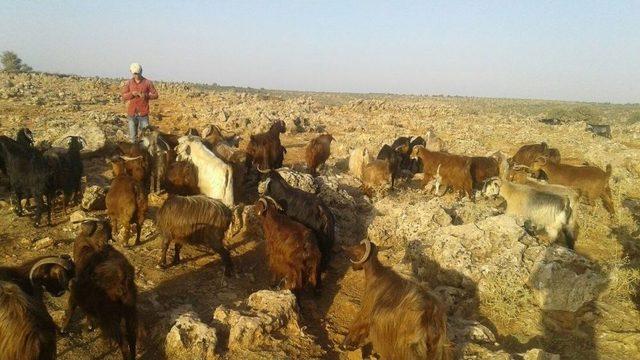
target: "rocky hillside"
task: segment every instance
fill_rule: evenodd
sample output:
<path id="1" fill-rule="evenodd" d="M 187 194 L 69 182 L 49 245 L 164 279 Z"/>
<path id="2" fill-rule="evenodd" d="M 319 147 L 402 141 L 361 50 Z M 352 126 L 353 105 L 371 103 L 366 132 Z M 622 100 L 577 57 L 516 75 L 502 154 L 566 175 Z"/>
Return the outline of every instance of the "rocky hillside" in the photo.
<path id="1" fill-rule="evenodd" d="M 640 106 L 521 100 L 308 93 L 215 89 L 190 84 L 156 83 L 161 98 L 152 104 L 151 122 L 168 132 L 180 133 L 212 123 L 244 137 L 267 128 L 274 119 L 286 120 L 288 132 L 282 137 L 287 150 L 284 176 L 298 187 L 318 193 L 336 214 L 338 242 L 351 245 L 366 236 L 379 246 L 381 262 L 429 287 L 448 307 L 449 335 L 459 359 L 552 359 L 606 359 L 640 359 L 640 124 L 626 121 Z M 342 352 L 338 347 L 359 307 L 364 275 L 351 269 L 345 259 L 336 255 L 319 298 L 303 296 L 299 310 L 290 292 L 269 290 L 261 231 L 253 219 L 250 205 L 244 210 L 249 223 L 228 245 L 239 270 L 236 278 L 223 278 L 217 254 L 185 248 L 184 264 L 165 270 L 156 269 L 161 243 L 152 217 L 167 195 L 152 195 L 141 246 L 122 250 L 136 268 L 141 311 L 145 329 L 143 359 L 229 358 L 304 358 L 359 359 L 361 352 Z M 382 144 L 404 135 L 422 135 L 430 128 L 443 139 L 449 152 L 477 156 L 500 150 L 512 154 L 523 144 L 544 141 L 559 149 L 565 161 L 585 161 L 603 168 L 611 163 L 616 217 L 610 217 L 599 201 L 595 204 L 580 203 L 577 213 L 579 234 L 575 252 L 525 232 L 522 220 L 506 216 L 500 199 L 469 200 L 450 193 L 439 198 L 422 190 L 417 179 L 400 184 L 397 189 L 369 199 L 359 191 L 360 182 L 347 172 L 349 149 L 365 145 L 375 154 Z M 58 144 L 66 134 L 82 134 L 89 142 L 85 161 L 86 185 L 97 199 L 112 177 L 103 159 L 115 141 L 126 139 L 126 119 L 119 95 L 120 80 L 34 74 L 0 75 L 0 133 L 13 135 L 23 125 L 32 129 L 36 140 Z M 33 229 L 30 219 L 15 217 L 7 200 L 0 202 L 0 260 L 11 265 L 36 255 L 71 253 L 75 228 L 61 211 L 55 212 L 54 227 Z M 58 352 L 61 359 L 121 358 L 116 348 L 99 340 L 96 333 L 86 331 L 78 318 L 70 336 L 59 339 Z M 308 140 L 326 130 L 336 138 L 327 167 L 315 178 L 305 174 L 302 153 Z M 589 118 L 574 117 L 555 127 L 537 121 L 555 112 L 583 113 L 586 108 Z M 612 124 L 612 139 L 597 137 L 585 131 L 586 120 Z M 90 205 L 88 201 L 71 216 L 103 214 L 102 204 Z M 61 320 L 65 298 L 47 300 L 55 320 Z M 0 199 L 8 199 L 6 180 L 0 178 Z"/>

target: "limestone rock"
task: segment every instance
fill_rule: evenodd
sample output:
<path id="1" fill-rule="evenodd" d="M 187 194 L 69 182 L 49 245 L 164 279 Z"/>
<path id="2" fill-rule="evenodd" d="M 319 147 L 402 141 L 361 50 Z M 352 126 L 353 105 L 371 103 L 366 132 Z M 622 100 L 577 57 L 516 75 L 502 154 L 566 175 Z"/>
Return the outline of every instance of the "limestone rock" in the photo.
<path id="1" fill-rule="evenodd" d="M 99 186 L 95 185 L 86 188 L 84 192 L 81 206 L 84 210 L 91 211 L 102 210 L 106 209 L 105 199 L 106 195 L 106 190 Z"/>
<path id="2" fill-rule="evenodd" d="M 239 349 L 258 350 L 262 347 L 277 342 L 275 335 L 285 335 L 290 338 L 301 334 L 295 296 L 289 291 L 278 291 L 262 290 L 250 295 L 240 310 L 230 309 L 223 305 L 215 309 L 213 316 L 214 320 L 229 333 L 229 342 L 228 347 L 232 350 Z"/>
<path id="3" fill-rule="evenodd" d="M 553 246 L 539 256 L 536 262 L 531 276 L 528 282 L 533 291 L 536 301 L 542 310 L 556 310 L 574 312 L 584 305 L 596 299 L 606 284 L 606 278 L 596 270 L 593 264 L 585 258 L 563 247 Z"/>
<path id="4" fill-rule="evenodd" d="M 176 317 L 174 323 L 166 337 L 165 350 L 167 358 L 182 360 L 198 359 L 209 360 L 216 359 L 215 349 L 218 341 L 217 337 L 216 330 L 201 322 L 197 314 L 192 311 L 188 311 Z"/>

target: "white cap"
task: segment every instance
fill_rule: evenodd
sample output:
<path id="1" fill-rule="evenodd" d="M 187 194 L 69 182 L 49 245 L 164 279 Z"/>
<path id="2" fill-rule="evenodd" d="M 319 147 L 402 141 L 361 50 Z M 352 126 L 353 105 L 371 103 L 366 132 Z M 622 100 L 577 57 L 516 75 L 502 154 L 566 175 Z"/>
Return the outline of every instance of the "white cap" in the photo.
<path id="1" fill-rule="evenodd" d="M 142 72 L 142 68 L 140 64 L 138 63 L 132 63 L 130 66 L 130 72 L 133 74 L 141 74 Z"/>

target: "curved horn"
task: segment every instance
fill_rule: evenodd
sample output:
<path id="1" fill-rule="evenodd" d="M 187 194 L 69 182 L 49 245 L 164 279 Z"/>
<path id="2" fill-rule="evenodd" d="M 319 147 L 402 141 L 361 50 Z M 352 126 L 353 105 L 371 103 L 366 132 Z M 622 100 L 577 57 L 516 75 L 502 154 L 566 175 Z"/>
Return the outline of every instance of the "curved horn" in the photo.
<path id="1" fill-rule="evenodd" d="M 371 253 L 371 244 L 369 240 L 368 239 L 364 239 L 359 243 L 365 245 L 365 252 L 361 259 L 357 261 L 354 261 L 350 259 L 351 262 L 356 265 L 360 265 L 367 261 Z"/>
<path id="2" fill-rule="evenodd" d="M 163 150 L 167 151 L 171 149 L 170 145 L 164 140 L 162 136 L 158 136 L 158 139 L 164 144 L 166 148 Z"/>
<path id="3" fill-rule="evenodd" d="M 257 214 L 261 215 L 267 210 L 268 206 L 267 200 L 263 198 L 261 198 L 257 201 L 263 204 L 264 208 L 264 209 Z"/>
<path id="4" fill-rule="evenodd" d="M 518 171 L 516 170 L 521 170 L 532 171 L 532 169 L 528 166 L 524 165 L 517 164 L 513 165 L 512 169 Z"/>
<path id="5" fill-rule="evenodd" d="M 269 174 L 271 171 L 271 169 L 263 170 L 261 169 L 259 165 L 257 165 L 257 170 L 261 173 L 265 174 Z"/>
<path id="6" fill-rule="evenodd" d="M 86 218 L 78 220 L 72 222 L 73 224 L 82 223 L 90 221 L 94 221 L 97 222 L 102 221 L 101 219 L 93 217 L 90 217 Z"/>
<path id="7" fill-rule="evenodd" d="M 32 286 L 36 286 L 33 281 L 33 275 L 38 268 L 44 265 L 51 264 L 55 264 L 60 266 L 64 268 L 65 270 L 70 271 L 74 268 L 70 260 L 61 257 L 57 257 L 51 256 L 53 257 L 48 257 L 40 260 L 34 264 L 31 268 L 29 275 L 29 279 Z"/>
<path id="8" fill-rule="evenodd" d="M 212 126 L 214 125 L 208 124 L 202 131 L 202 138 L 206 138 L 212 131 Z"/>
<path id="9" fill-rule="evenodd" d="M 120 158 L 126 161 L 130 161 L 140 159 L 143 157 L 141 155 L 136 157 L 130 157 L 122 155 L 121 154 Z"/>
<path id="10" fill-rule="evenodd" d="M 31 140 L 31 142 L 34 142 L 34 139 L 33 134 L 31 130 L 27 128 L 26 127 L 24 133 L 27 138 Z"/>
<path id="11" fill-rule="evenodd" d="M 270 200 L 278 210 L 283 211 L 285 210 L 279 205 L 279 204 L 276 200 L 269 196 L 264 196 L 263 198 Z"/>

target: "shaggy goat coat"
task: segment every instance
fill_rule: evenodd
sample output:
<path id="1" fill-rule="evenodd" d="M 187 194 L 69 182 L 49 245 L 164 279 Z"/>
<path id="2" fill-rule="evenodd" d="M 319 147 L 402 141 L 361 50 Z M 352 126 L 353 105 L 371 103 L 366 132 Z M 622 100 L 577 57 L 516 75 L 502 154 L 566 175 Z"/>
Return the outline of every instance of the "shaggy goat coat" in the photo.
<path id="1" fill-rule="evenodd" d="M 362 298 L 362 307 L 349 329 L 345 344 L 352 346 L 361 346 L 370 341 L 374 350 L 384 359 L 420 360 L 429 359 L 440 360 L 449 359 L 450 353 L 447 331 L 446 310 L 437 298 L 419 285 L 401 276 L 391 269 L 381 264 L 376 257 L 375 245 L 372 244 L 372 253 L 362 266 L 365 274 L 365 289 Z M 364 252 L 359 244 L 345 249 L 351 261 L 362 259 Z"/>
<path id="2" fill-rule="evenodd" d="M 80 307 L 90 320 L 98 326 L 106 338 L 119 344 L 124 359 L 135 359 L 138 326 L 137 319 L 137 289 L 135 283 L 135 270 L 124 255 L 107 243 L 111 237 L 111 228 L 107 222 L 97 221 L 81 224 L 81 232 L 77 237 L 74 244 L 74 258 L 76 262 L 76 275 L 75 282 L 71 288 L 71 293 L 63 327 L 66 329 L 76 307 Z"/>
<path id="3" fill-rule="evenodd" d="M 273 203 L 263 198 L 256 203 L 256 211 L 262 222 L 263 232 L 265 238 L 269 269 L 272 274 L 273 280 L 284 278 L 285 282 L 285 288 L 290 290 L 297 294 L 308 284 L 317 289 L 320 281 L 320 267 L 321 255 L 316 237 L 313 231 L 280 212 Z"/>
<path id="4" fill-rule="evenodd" d="M 157 213 L 156 225 L 163 236 L 163 242 L 162 255 L 160 261 L 161 266 L 166 266 L 166 252 L 171 242 L 175 242 L 174 264 L 179 262 L 179 252 L 182 244 L 202 244 L 211 248 L 221 256 L 226 270 L 230 270 L 232 266 L 230 254 L 223 246 L 223 240 L 232 223 L 232 211 L 220 201 L 200 195 L 196 196 L 170 196 Z"/>
<path id="5" fill-rule="evenodd" d="M 271 197 L 284 208 L 287 215 L 307 227 L 314 231 L 319 242 L 318 245 L 322 255 L 321 269 L 325 271 L 332 256 L 332 251 L 335 240 L 335 219 L 333 214 L 329 208 L 316 194 L 309 193 L 291 186 L 287 183 L 277 171 L 270 171 L 268 177 L 265 181 L 264 191 L 264 195 Z"/>

